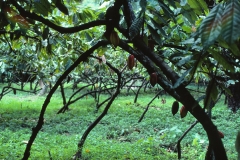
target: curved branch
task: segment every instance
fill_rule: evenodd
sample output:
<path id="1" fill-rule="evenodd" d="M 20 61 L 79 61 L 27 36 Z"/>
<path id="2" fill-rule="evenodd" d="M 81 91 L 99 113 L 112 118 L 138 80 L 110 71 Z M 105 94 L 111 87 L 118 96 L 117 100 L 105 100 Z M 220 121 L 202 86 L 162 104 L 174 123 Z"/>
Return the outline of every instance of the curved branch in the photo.
<path id="1" fill-rule="evenodd" d="M 162 90 L 160 90 L 152 99 L 147 105 L 147 106 L 139 119 L 138 122 L 139 124 L 141 122 L 149 108 L 151 104 L 162 92 Z"/>
<path id="2" fill-rule="evenodd" d="M 47 19 L 43 18 L 43 17 L 38 15 L 35 13 L 24 10 L 15 0 L 10 0 L 11 2 L 17 9 L 23 17 L 27 17 L 31 19 L 36 20 L 43 23 L 44 24 L 53 29 L 61 33 L 72 33 L 79 32 L 79 31 L 88 29 L 92 27 L 103 25 L 106 25 L 107 21 L 105 20 L 97 20 L 74 27 L 65 27 L 59 26 L 55 24 Z"/>
<path id="3" fill-rule="evenodd" d="M 178 159 L 181 159 L 181 147 L 180 143 L 182 140 L 193 127 L 194 129 L 194 126 L 199 122 L 196 120 L 184 133 L 178 140 L 177 143 Z"/>
<path id="4" fill-rule="evenodd" d="M 220 159 L 226 160 L 227 158 L 225 150 L 223 146 L 223 144 L 219 136 L 215 136 L 219 134 L 218 133 L 217 127 L 215 126 L 204 110 L 194 98 L 184 85 L 179 85 L 179 87 L 175 88 L 175 89 L 171 87 L 168 81 L 164 80 L 165 77 L 159 77 L 158 80 L 158 84 L 159 84 L 172 96 L 183 104 L 188 110 L 202 125 L 206 132 L 211 146 L 212 146 L 217 158 Z M 175 72 L 159 57 L 158 57 L 152 52 L 148 49 L 144 43 L 139 40 L 135 38 L 133 41 L 134 43 L 140 51 L 138 52 L 134 51 L 131 47 L 124 43 L 125 42 L 120 41 L 120 47 L 132 54 L 137 58 L 137 59 L 150 73 L 154 71 L 155 72 L 157 72 L 160 68 L 164 75 L 174 83 L 178 80 L 179 77 L 176 72 Z M 154 64 L 158 66 L 154 66 L 154 65 Z"/>
<path id="5" fill-rule="evenodd" d="M 81 139 L 78 144 L 78 150 L 74 157 L 75 160 L 77 159 L 81 159 L 82 157 L 82 151 L 84 143 L 87 137 L 91 131 L 101 120 L 107 113 L 111 105 L 120 92 L 121 84 L 121 78 L 122 80 L 121 72 L 117 69 L 109 64 L 109 66 L 115 73 L 116 71 L 116 73 L 118 77 L 117 88 L 115 92 L 112 96 L 105 108 L 104 110 L 96 120 L 92 123 L 90 125 L 84 133 L 81 138 Z"/>
<path id="6" fill-rule="evenodd" d="M 50 91 L 45 100 L 42 106 L 42 107 L 36 127 L 32 128 L 32 134 L 26 147 L 22 160 L 26 160 L 29 158 L 30 154 L 31 147 L 38 133 L 42 127 L 44 123 L 44 115 L 48 105 L 50 102 L 52 96 L 57 89 L 61 83 L 67 76 L 70 72 L 76 68 L 80 63 L 81 62 L 87 59 L 89 55 L 93 53 L 93 51 L 100 47 L 100 46 L 107 45 L 108 43 L 108 41 L 99 41 L 98 43 L 81 55 L 80 56 L 70 67 L 66 70 L 58 80 L 51 90 Z"/>

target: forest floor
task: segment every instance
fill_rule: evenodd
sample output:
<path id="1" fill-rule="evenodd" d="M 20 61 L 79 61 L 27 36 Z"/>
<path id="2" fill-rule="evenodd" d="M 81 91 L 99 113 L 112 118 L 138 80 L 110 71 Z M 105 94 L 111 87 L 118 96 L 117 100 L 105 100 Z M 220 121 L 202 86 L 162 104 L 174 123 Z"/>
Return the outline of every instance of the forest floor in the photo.
<path id="1" fill-rule="evenodd" d="M 172 103 L 176 100 L 167 95 L 163 95 L 153 101 L 142 121 L 139 124 L 138 121 L 148 104 L 155 95 L 154 91 L 140 92 L 137 102 L 133 104 L 135 96 L 132 92 L 128 94 L 123 91 L 119 97 L 114 101 L 107 114 L 91 132 L 88 137 L 84 145 L 83 152 L 83 159 L 95 160 L 106 159 L 112 160 L 116 159 L 121 160 L 176 160 L 178 155 L 175 149 L 177 141 L 182 135 L 196 120 L 189 112 L 186 117 L 181 119 L 178 112 L 174 117 L 171 112 Z M 105 106 L 103 105 L 96 113 L 96 103 L 94 98 L 89 96 L 81 99 L 75 103 L 69 106 L 69 110 L 65 113 L 57 114 L 58 111 L 63 105 L 60 89 L 53 96 L 45 114 L 43 127 L 39 133 L 32 147 L 30 159 L 34 160 L 39 159 L 64 160 L 71 159 L 77 150 L 77 145 L 82 135 L 87 128 L 102 112 Z M 31 134 L 32 128 L 36 126 L 41 108 L 46 96 L 40 96 L 28 93 L 20 92 L 16 94 L 10 93 L 4 96 L 0 103 L 0 160 L 21 159 Z M 234 114 L 225 106 L 222 98 L 213 109 L 212 114 L 212 119 L 218 128 L 224 135 L 223 141 L 227 154 L 229 160 L 237 160 L 237 155 L 234 144 L 237 132 L 240 128 L 240 111 Z M 181 143 L 182 155 L 182 160 L 203 160 L 208 146 L 208 142 L 205 131 L 199 123 L 185 136 Z M 66 92 L 67 98 L 71 95 L 72 90 L 66 87 Z M 100 102 L 107 98 L 107 95 L 100 95 Z M 201 96 L 197 94 L 194 96 Z"/>

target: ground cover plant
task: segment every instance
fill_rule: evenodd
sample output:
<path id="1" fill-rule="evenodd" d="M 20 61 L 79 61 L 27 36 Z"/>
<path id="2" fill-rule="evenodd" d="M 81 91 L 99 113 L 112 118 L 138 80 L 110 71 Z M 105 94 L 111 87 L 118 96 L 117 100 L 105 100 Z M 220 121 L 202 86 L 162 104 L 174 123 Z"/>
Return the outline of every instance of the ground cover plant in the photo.
<path id="1" fill-rule="evenodd" d="M 179 112 L 174 116 L 170 113 L 172 104 L 174 100 L 170 95 L 164 95 L 154 100 L 144 118 L 142 122 L 138 123 L 139 118 L 154 95 L 155 90 L 151 89 L 146 92 L 142 91 L 139 96 L 137 103 L 133 102 L 134 96 L 133 92 L 128 94 L 124 91 L 112 105 L 108 113 L 92 131 L 84 145 L 83 159 L 143 159 L 177 159 L 177 153 L 175 149 L 177 141 L 190 125 L 194 124 L 195 118 L 189 114 L 183 119 L 180 118 Z M 32 149 L 30 159 L 45 159 L 60 160 L 71 159 L 77 147 L 77 143 L 84 131 L 102 111 L 102 107 L 97 113 L 95 110 L 95 101 L 92 97 L 84 98 L 70 106 L 70 110 L 62 114 L 57 113 L 62 104 L 60 89 L 54 95 L 44 117 L 44 125 L 37 137 Z M 16 95 L 9 94 L 3 98 L 0 104 L 1 108 L 0 113 L 0 136 L 1 134 L 0 148 L 1 152 L 0 159 L 20 159 L 30 136 L 32 127 L 36 125 L 41 107 L 45 97 L 22 92 Z M 234 145 L 237 132 L 240 122 L 239 112 L 234 114 L 224 104 L 224 98 L 217 103 L 218 107 L 213 108 L 213 121 L 216 121 L 219 130 L 224 133 L 223 143 L 226 148 L 226 152 L 230 160 L 236 160 L 237 156 Z M 200 124 L 197 124 L 181 142 L 182 148 L 182 159 L 204 159 L 208 144 L 207 136 Z M 69 96 L 73 89 L 67 88 L 67 92 Z M 166 99 L 166 103 L 162 103 L 162 99 Z M 216 120 L 221 118 L 221 122 Z"/>

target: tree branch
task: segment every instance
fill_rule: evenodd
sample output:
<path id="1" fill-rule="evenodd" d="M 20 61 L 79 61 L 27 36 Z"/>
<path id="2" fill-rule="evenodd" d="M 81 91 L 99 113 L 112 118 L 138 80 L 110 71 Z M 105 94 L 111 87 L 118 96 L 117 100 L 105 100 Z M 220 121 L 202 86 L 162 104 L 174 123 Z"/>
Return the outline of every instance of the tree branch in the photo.
<path id="1" fill-rule="evenodd" d="M 117 88 L 115 92 L 112 96 L 110 100 L 106 106 L 104 110 L 98 118 L 91 124 L 90 125 L 84 133 L 81 138 L 81 139 L 78 144 L 78 150 L 76 154 L 75 153 L 74 158 L 75 160 L 78 159 L 82 158 L 82 151 L 84 143 L 88 135 L 91 131 L 101 120 L 107 113 L 111 105 L 120 92 L 121 84 L 121 78 L 122 80 L 121 72 L 117 69 L 110 65 L 108 66 L 117 74 L 118 78 L 117 84 Z"/>
<path id="2" fill-rule="evenodd" d="M 169 83 L 165 80 L 163 78 L 165 77 L 158 77 L 158 84 L 160 84 L 169 94 L 182 103 L 193 116 L 200 122 L 207 133 L 209 141 L 212 146 L 217 158 L 226 160 L 227 158 L 226 153 L 224 149 L 223 144 L 221 140 L 218 135 L 218 131 L 216 127 L 208 116 L 191 94 L 185 87 L 183 84 L 179 85 L 180 86 L 176 88 L 172 88 Z M 169 79 L 174 83 L 178 80 L 179 77 L 176 72 L 173 71 L 161 58 L 156 56 L 144 43 L 139 40 L 135 38 L 133 41 L 134 43 L 140 51 L 136 52 L 131 47 L 124 43 L 125 42 L 120 41 L 120 47 L 127 51 L 128 52 L 134 55 L 137 59 L 150 73 L 158 71 L 160 68 L 163 73 Z"/>
<path id="3" fill-rule="evenodd" d="M 54 93 L 57 89 L 61 83 L 67 76 L 70 72 L 76 68 L 80 63 L 81 62 L 87 59 L 89 55 L 93 53 L 93 51 L 100 47 L 100 46 L 107 45 L 108 43 L 108 41 L 99 41 L 98 43 L 81 55 L 80 56 L 70 67 L 66 70 L 58 80 L 51 90 L 50 91 L 45 100 L 42 106 L 42 108 L 39 117 L 37 125 L 32 130 L 32 134 L 26 147 L 22 160 L 26 160 L 29 158 L 30 154 L 31 147 L 38 133 L 42 127 L 44 123 L 44 115 L 51 98 Z"/>
<path id="4" fill-rule="evenodd" d="M 73 33 L 88 29 L 92 27 L 103 25 L 106 25 L 107 21 L 105 20 L 97 20 L 87 23 L 74 27 L 65 27 L 59 26 L 50 21 L 46 19 L 41 16 L 40 16 L 35 13 L 24 10 L 18 3 L 18 2 L 14 0 L 10 0 L 11 2 L 17 9 L 21 15 L 21 16 L 30 18 L 31 19 L 41 22 L 51 28 L 61 33 Z"/>

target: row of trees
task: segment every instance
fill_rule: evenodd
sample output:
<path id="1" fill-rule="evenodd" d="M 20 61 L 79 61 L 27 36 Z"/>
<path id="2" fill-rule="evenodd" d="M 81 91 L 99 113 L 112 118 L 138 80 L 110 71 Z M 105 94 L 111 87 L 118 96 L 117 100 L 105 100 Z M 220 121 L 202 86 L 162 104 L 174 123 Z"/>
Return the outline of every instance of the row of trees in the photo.
<path id="1" fill-rule="evenodd" d="M 240 2 L 236 0 L 226 0 L 221 2 L 205 0 L 183 0 L 179 1 L 141 0 L 137 1 L 127 0 L 108 0 L 102 1 L 54 0 L 50 1 L 46 0 L 22 0 L 18 1 L 12 0 L 0 1 L 1 10 L 0 23 L 1 56 L 0 61 L 1 73 L 18 72 L 23 64 L 33 69 L 46 84 L 53 79 L 57 81 L 48 94 L 42 108 L 37 125 L 33 130 L 22 159 L 29 159 L 32 144 L 43 125 L 44 114 L 52 96 L 59 86 L 63 92 L 63 83 L 72 79 L 76 82 L 83 81 L 88 83 L 83 87 L 93 86 L 93 92 L 98 94 L 109 93 L 109 98 L 102 102 L 97 103 L 97 107 L 105 105 L 104 111 L 89 127 L 83 135 L 78 144 L 79 148 L 74 158 L 81 158 L 82 147 L 88 134 L 104 116 L 122 88 L 127 85 L 130 80 L 139 79 L 142 84 L 139 88 L 147 85 L 149 80 L 160 85 L 165 91 L 185 106 L 188 111 L 201 123 L 208 137 L 211 150 L 211 154 L 207 154 L 206 158 L 227 159 L 225 150 L 216 127 L 211 120 L 211 110 L 223 91 L 230 98 L 240 99 L 233 89 L 228 89 L 229 85 L 239 81 L 239 69 L 240 47 L 238 27 L 240 23 Z M 205 96 L 201 97 L 194 97 L 187 88 L 190 83 L 197 83 L 201 81 L 208 81 Z M 69 106 L 81 97 L 67 101 L 63 93 L 63 106 L 59 112 L 64 112 Z M 2 90 L 2 96 L 12 90 L 16 93 L 16 89 L 10 85 Z M 134 64 L 127 62 L 129 55 L 134 56 Z M 199 102 L 203 100 L 205 105 L 200 106 Z M 239 103 L 234 103 L 234 107 L 239 108 Z M 179 145 L 179 159 L 181 156 L 181 150 Z M 79 89 L 73 95 L 83 89 Z M 131 70 L 127 68 L 135 67 Z M 154 80 L 151 79 L 154 74 Z"/>

